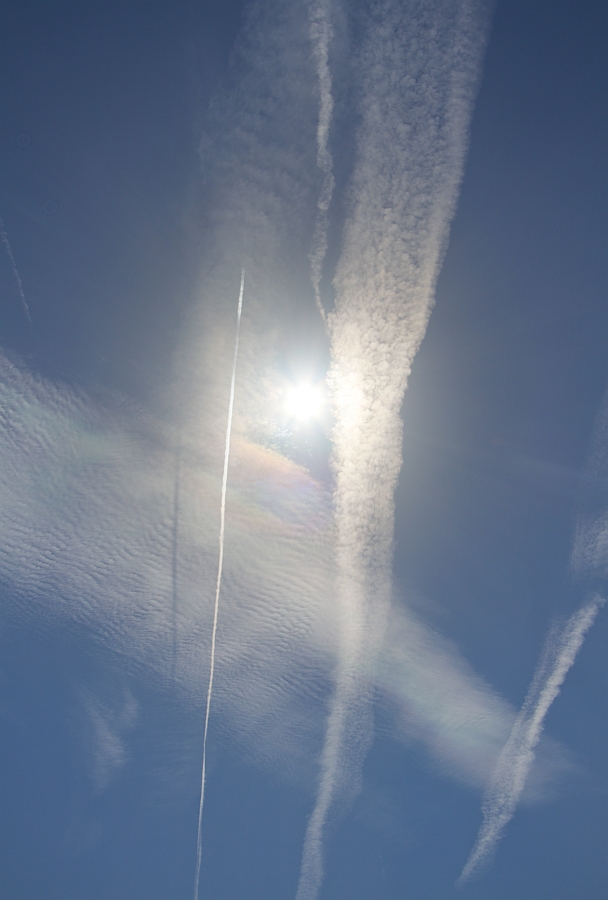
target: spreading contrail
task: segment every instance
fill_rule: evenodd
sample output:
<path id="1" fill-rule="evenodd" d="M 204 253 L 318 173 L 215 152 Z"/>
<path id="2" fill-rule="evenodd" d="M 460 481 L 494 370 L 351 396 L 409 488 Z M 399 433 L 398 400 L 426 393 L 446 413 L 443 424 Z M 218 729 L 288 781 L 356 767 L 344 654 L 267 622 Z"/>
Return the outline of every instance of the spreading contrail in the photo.
<path id="1" fill-rule="evenodd" d="M 217 628 L 224 553 L 225 515 L 228 471 L 233 413 L 237 362 L 238 356 L 240 329 L 243 300 L 245 271 L 242 269 L 238 302 L 235 344 L 227 421 L 220 510 L 219 550 L 211 643 L 210 664 L 203 739 L 201 782 L 198 822 L 197 843 L 197 857 L 194 892 L 194 900 L 198 900 L 202 851 L 202 822 L 206 773 L 206 749 L 214 673 Z"/>
<path id="2" fill-rule="evenodd" d="M 490 857 L 506 826 L 513 816 L 535 757 L 534 750 L 540 739 L 546 715 L 575 659 L 587 632 L 593 624 L 604 599 L 595 596 L 570 617 L 562 628 L 552 629 L 526 698 L 496 765 L 490 784 L 482 805 L 484 819 L 475 844 L 458 880 L 459 886 L 467 881 Z"/>
<path id="3" fill-rule="evenodd" d="M 359 788 L 363 762 L 373 735 L 372 679 L 390 605 L 394 523 L 394 494 L 401 465 L 402 441 L 401 406 L 413 360 L 423 338 L 433 302 L 436 279 L 445 250 L 464 166 L 469 128 L 489 22 L 489 4 L 482 0 L 379 0 L 372 5 L 361 30 L 364 37 L 355 69 L 360 81 L 361 108 L 349 209 L 335 281 L 335 310 L 328 317 L 331 346 L 330 384 L 336 425 L 333 432 L 334 502 L 336 529 L 336 598 L 341 617 L 340 642 L 323 748 L 316 802 L 306 830 L 297 900 L 317 900 L 323 877 L 324 845 L 328 823 L 351 802 Z"/>
<path id="4" fill-rule="evenodd" d="M 11 246 L 8 237 L 3 220 L 0 217 L 0 237 L 10 261 L 14 278 L 16 282 L 22 307 L 30 326 L 32 321 L 27 302 L 24 293 L 22 281 L 18 271 Z"/>
<path id="5" fill-rule="evenodd" d="M 309 258 L 311 267 L 311 277 L 317 308 L 325 324 L 327 319 L 320 292 L 323 265 L 327 251 L 328 213 L 335 185 L 332 156 L 328 146 L 329 134 L 333 109 L 332 80 L 328 57 L 330 43 L 333 33 L 330 18 L 329 0 L 311 0 L 309 11 L 310 34 L 317 71 L 319 94 L 319 114 L 316 137 L 317 143 L 317 164 L 323 175 L 322 187 L 317 204 L 317 216 Z"/>

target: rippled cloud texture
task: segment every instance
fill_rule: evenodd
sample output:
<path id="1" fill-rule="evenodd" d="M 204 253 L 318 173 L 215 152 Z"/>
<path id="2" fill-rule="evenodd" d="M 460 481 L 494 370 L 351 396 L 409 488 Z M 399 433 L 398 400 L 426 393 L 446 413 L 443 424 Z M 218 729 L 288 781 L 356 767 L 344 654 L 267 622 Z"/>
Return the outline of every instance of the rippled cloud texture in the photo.
<path id="1" fill-rule="evenodd" d="M 211 476 L 203 453 L 182 448 L 177 579 L 178 604 L 175 608 L 172 564 L 175 493 L 173 437 L 157 422 L 128 410 L 112 411 L 65 386 L 50 384 L 0 357 L 2 416 L 0 423 L 0 498 L 5 512 L 0 525 L 0 573 L 14 600 L 4 608 L 4 622 L 85 629 L 103 649 L 120 655 L 134 674 L 181 697 L 182 702 L 203 711 L 206 661 L 209 651 L 216 569 L 218 476 Z M 310 785 L 314 776 L 325 695 L 334 662 L 339 617 L 333 603 L 333 533 L 330 500 L 325 490 L 302 469 L 272 451 L 244 442 L 235 445 L 227 502 L 230 513 L 214 699 L 216 726 L 249 757 L 280 775 Z M 396 606 L 374 682 L 394 716 L 395 734 L 425 743 L 444 771 L 461 781 L 482 786 L 514 721 L 515 712 L 472 671 L 456 649 L 401 606 Z M 115 712 L 107 712 L 108 702 L 82 695 L 95 733 L 105 736 L 96 756 L 99 785 L 124 757 L 124 735 L 135 719 L 132 699 L 120 699 Z"/>

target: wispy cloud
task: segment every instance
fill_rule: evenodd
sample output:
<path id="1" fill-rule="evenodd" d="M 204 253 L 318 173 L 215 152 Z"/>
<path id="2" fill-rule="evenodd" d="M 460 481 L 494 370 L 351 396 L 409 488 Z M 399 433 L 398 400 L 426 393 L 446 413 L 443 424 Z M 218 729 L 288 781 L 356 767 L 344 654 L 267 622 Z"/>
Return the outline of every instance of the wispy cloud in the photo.
<path id="1" fill-rule="evenodd" d="M 508 739 L 500 755 L 482 805 L 484 820 L 475 844 L 459 878 L 459 884 L 466 882 L 491 856 L 506 826 L 514 815 L 535 757 L 535 749 L 541 736 L 548 710 L 559 693 L 564 680 L 581 647 L 587 632 L 593 624 L 600 607 L 606 602 L 596 595 L 573 614 L 562 627 L 556 626 L 551 631 L 531 685 L 521 710 L 516 719 Z"/>
<path id="2" fill-rule="evenodd" d="M 138 703 L 130 690 L 125 689 L 119 703 L 111 703 L 89 690 L 83 688 L 80 692 L 82 702 L 87 713 L 91 729 L 92 771 L 93 782 L 96 793 L 102 793 L 110 785 L 117 773 L 125 764 L 128 758 L 128 753 L 125 738 L 127 733 L 134 727 L 138 713 Z"/>
<path id="3" fill-rule="evenodd" d="M 329 376 L 335 413 L 334 446 L 336 541 L 336 597 L 341 614 L 338 659 L 323 751 L 317 800 L 307 828 L 297 900 L 316 900 L 323 877 L 323 846 L 329 812 L 351 800 L 359 788 L 362 764 L 372 737 L 372 673 L 382 641 L 390 603 L 395 485 L 401 465 L 402 426 L 399 412 L 413 360 L 424 335 L 433 302 L 434 289 L 462 176 L 470 121 L 488 24 L 486 4 L 445 0 L 434 3 L 382 1 L 372 5 L 363 24 L 364 39 L 357 69 L 361 94 L 361 121 L 342 252 L 335 277 L 336 307 L 329 320 L 332 360 Z"/>

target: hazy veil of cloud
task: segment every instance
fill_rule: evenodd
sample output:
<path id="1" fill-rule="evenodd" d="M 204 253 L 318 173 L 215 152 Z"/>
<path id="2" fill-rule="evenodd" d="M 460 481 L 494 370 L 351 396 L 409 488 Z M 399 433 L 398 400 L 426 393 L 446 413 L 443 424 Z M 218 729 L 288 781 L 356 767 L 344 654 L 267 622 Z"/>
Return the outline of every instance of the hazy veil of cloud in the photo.
<path id="1" fill-rule="evenodd" d="M 0 357 L 0 497 L 4 514 L 0 523 L 0 577 L 8 592 L 2 618 L 20 623 L 43 620 L 49 626 L 86 628 L 98 644 L 122 656 L 128 669 L 198 707 L 203 703 L 204 663 L 209 657 L 217 556 L 217 527 L 221 484 L 203 451 L 183 436 L 179 538 L 177 550 L 177 605 L 174 609 L 172 573 L 174 504 L 173 436 L 157 422 L 119 409 L 112 412 L 65 386 L 50 384 Z M 315 741 L 314 704 L 329 667 L 331 572 L 331 520 L 327 495 L 304 470 L 266 449 L 238 441 L 234 444 L 227 500 L 228 523 L 214 716 L 218 726 L 254 759 L 286 772 L 308 771 Z"/>
<path id="2" fill-rule="evenodd" d="M 316 803 L 307 828 L 297 900 L 316 900 L 323 877 L 323 840 L 329 815 L 338 805 L 349 802 L 360 786 L 361 767 L 372 736 L 371 677 L 382 641 L 390 602 L 395 488 L 401 464 L 402 431 L 400 409 L 412 363 L 424 334 L 432 306 L 434 289 L 463 172 L 468 133 L 488 26 L 488 7 L 482 3 L 455 0 L 433 3 L 384 1 L 372 4 L 363 25 L 365 35 L 357 69 L 361 84 L 361 123 L 356 140 L 356 157 L 342 251 L 335 278 L 336 308 L 330 319 L 332 362 L 329 376 L 336 419 L 334 434 L 337 600 L 341 612 L 340 643 Z"/>
<path id="3" fill-rule="evenodd" d="M 192 425 L 199 420 L 207 443 L 223 446 L 221 437 L 228 399 L 232 346 L 231 339 L 234 303 L 242 267 L 247 271 L 247 301 L 243 314 L 241 347 L 235 405 L 235 432 L 265 429 L 259 424 L 272 419 L 276 374 L 277 336 L 299 317 L 301 307 L 314 309 L 308 256 L 317 215 L 318 175 L 316 141 L 319 111 L 314 87 L 317 79 L 311 44 L 308 4 L 295 4 L 282 0 L 253 3 L 246 12 L 243 27 L 235 45 L 230 75 L 211 103 L 200 148 L 204 205 L 206 212 L 200 281 L 174 365 L 179 414 Z"/>
<path id="4" fill-rule="evenodd" d="M 176 547 L 174 435 L 159 423 L 131 409 L 109 408 L 64 385 L 53 384 L 0 357 L 0 578 L 6 590 L 2 621 L 83 630 L 110 655 L 119 654 L 121 673 L 153 684 L 199 714 L 204 712 L 205 669 L 209 654 L 217 560 L 218 505 L 222 488 L 213 461 L 186 433 L 181 436 L 179 520 Z M 341 623 L 334 604 L 334 525 L 329 495 L 306 471 L 276 453 L 242 440 L 234 443 L 227 495 L 227 532 L 212 723 L 247 759 L 309 789 L 314 779 L 316 753 L 322 741 L 321 720 Z M 395 606 L 380 658 L 374 662 L 373 683 L 394 717 L 397 736 L 423 743 L 448 776 L 484 787 L 516 713 L 475 675 L 454 647 L 403 608 Z M 93 735 L 94 779 L 101 790 L 126 759 L 125 735 L 135 719 L 124 720 L 125 702 L 111 702 L 87 690 L 82 695 Z M 200 730 L 196 728 L 186 753 L 194 770 L 200 758 Z"/>

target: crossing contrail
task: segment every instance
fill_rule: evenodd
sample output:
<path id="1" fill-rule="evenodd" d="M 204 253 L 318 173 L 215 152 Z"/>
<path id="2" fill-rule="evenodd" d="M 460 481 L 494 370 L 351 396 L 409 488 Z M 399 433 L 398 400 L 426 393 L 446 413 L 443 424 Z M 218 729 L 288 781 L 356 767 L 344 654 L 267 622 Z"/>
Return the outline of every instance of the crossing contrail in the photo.
<path id="1" fill-rule="evenodd" d="M 214 673 L 217 627 L 224 553 L 225 521 L 226 498 L 232 424 L 241 317 L 243 301 L 245 272 L 243 268 L 241 275 L 240 289 L 238 301 L 235 345 L 231 381 L 226 433 L 224 461 L 221 495 L 218 566 L 214 606 L 214 612 L 211 641 L 210 663 L 203 740 L 200 799 L 198 819 L 196 872 L 195 877 L 194 900 L 198 900 L 202 851 L 202 825 L 206 772 L 206 749 Z"/>
<path id="2" fill-rule="evenodd" d="M 596 595 L 571 616 L 562 628 L 554 628 L 550 634 L 530 688 L 507 741 L 500 755 L 482 806 L 484 819 L 474 846 L 458 880 L 459 885 L 464 884 L 490 857 L 506 826 L 513 816 L 535 757 L 534 750 L 540 739 L 548 710 L 559 693 L 566 676 L 573 664 L 587 632 L 593 624 L 604 599 Z"/>
<path id="3" fill-rule="evenodd" d="M 329 0 L 312 0 L 309 10 L 310 33 L 317 69 L 319 96 L 319 114 L 316 137 L 317 143 L 317 164 L 323 175 L 321 190 L 317 204 L 317 216 L 309 258 L 311 267 L 311 276 L 317 308 L 325 324 L 327 319 L 320 293 L 320 284 L 323 266 L 327 250 L 328 213 L 335 185 L 332 156 L 328 145 L 331 120 L 333 111 L 332 80 L 328 57 L 329 47 L 333 32 L 330 19 Z"/>
<path id="4" fill-rule="evenodd" d="M 483 821 L 475 843 L 457 883 L 462 885 L 477 873 L 491 857 L 508 823 L 514 814 L 535 757 L 534 750 L 541 736 L 546 715 L 578 653 L 587 632 L 593 624 L 604 599 L 596 595 L 579 608 L 562 626 L 555 625 L 549 634 L 545 647 L 521 710 L 515 721 L 508 739 L 500 754 L 482 804 Z M 606 570 L 608 522 L 605 508 L 596 509 L 598 485 L 607 481 L 608 459 L 605 448 L 608 435 L 608 392 L 597 417 L 587 464 L 587 473 L 593 486 L 593 501 L 588 493 L 584 498 L 577 522 L 571 564 L 575 576 L 594 580 Z"/>
<path id="5" fill-rule="evenodd" d="M 23 311 L 30 325 L 32 325 L 32 321 L 27 302 L 24 293 L 22 281 L 18 271 L 11 246 L 8 237 L 3 220 L 0 217 L 0 236 L 11 264 L 13 275 L 15 279 Z"/>

